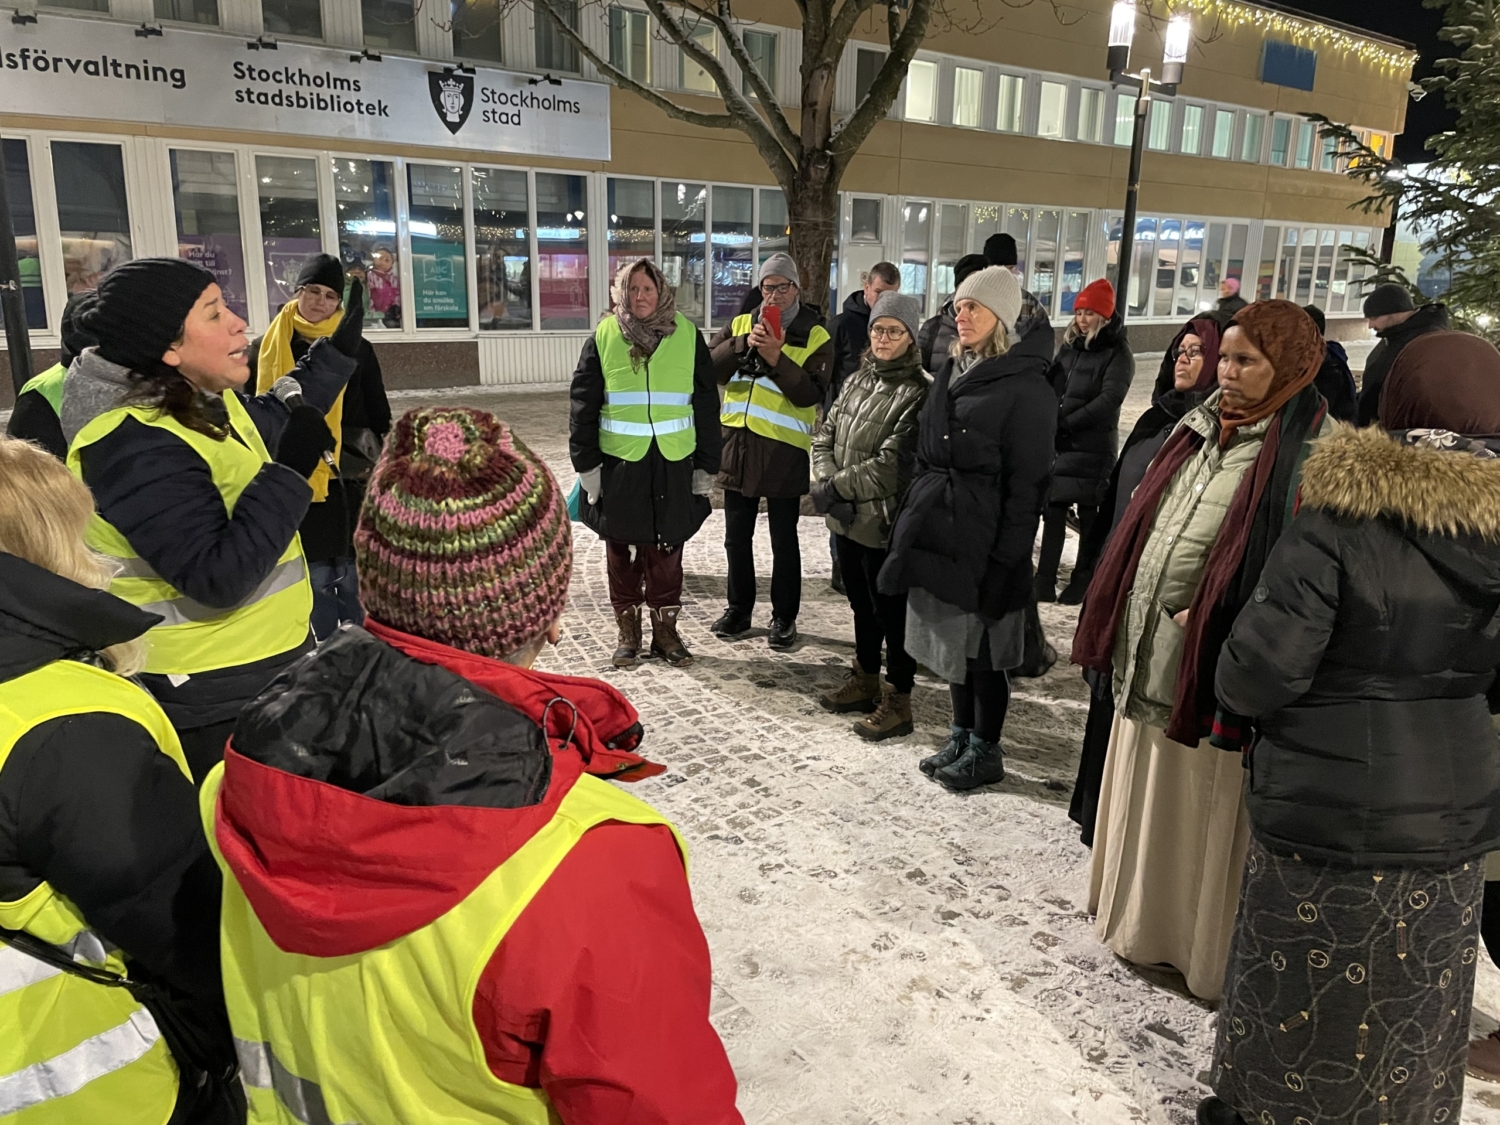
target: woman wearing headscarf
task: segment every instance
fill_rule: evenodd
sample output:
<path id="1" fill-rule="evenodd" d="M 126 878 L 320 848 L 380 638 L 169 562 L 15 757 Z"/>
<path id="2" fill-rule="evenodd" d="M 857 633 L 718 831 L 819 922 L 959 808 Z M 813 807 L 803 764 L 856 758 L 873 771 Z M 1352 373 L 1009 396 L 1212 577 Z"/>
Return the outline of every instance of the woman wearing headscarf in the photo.
<path id="1" fill-rule="evenodd" d="M 1080 556 L 1098 560 L 1150 464 L 1185 414 L 1203 403 L 1216 387 L 1220 337 L 1228 318 L 1215 312 L 1198 314 L 1180 330 L 1163 358 L 1151 406 L 1142 414 L 1126 440 L 1101 497 L 1099 515 L 1079 546 Z M 1115 713 L 1112 677 L 1086 668 L 1082 673 L 1090 688 L 1090 704 L 1077 775 L 1068 816 L 1081 827 L 1080 840 L 1092 847 L 1100 787 Z"/>
<path id="2" fill-rule="evenodd" d="M 1024 661 L 1026 609 L 1032 588 L 1032 549 L 1051 474 L 1058 400 L 1045 380 L 1053 343 L 1050 333 L 1034 333 L 1016 344 L 1013 333 L 1022 309 L 1022 292 L 1016 276 L 1006 267 L 991 267 L 968 276 L 954 295 L 958 338 L 951 357 L 937 375 L 919 416 L 915 474 L 890 536 L 890 550 L 877 584 L 884 595 L 907 594 L 906 652 L 949 682 L 952 707 L 951 735 L 939 752 L 920 761 L 919 769 L 952 790 L 967 790 L 1004 779 L 1000 740 L 1009 704 L 1009 671 Z"/>
<path id="3" fill-rule="evenodd" d="M 570 456 L 588 502 L 580 507 L 584 523 L 605 539 L 610 597 L 619 633 L 612 663 L 623 668 L 635 663 L 642 647 L 641 606 L 649 607 L 652 631 L 649 653 L 680 667 L 693 659 L 677 632 L 682 596 L 682 545 L 695 534 L 709 514 L 712 479 L 720 463 L 719 398 L 709 350 L 691 321 L 676 311 L 674 291 L 653 261 L 639 258 L 619 269 L 611 293 L 614 311 L 606 315 L 583 348 L 571 387 Z"/>
<path id="4" fill-rule="evenodd" d="M 325 418 L 335 442 L 334 466 L 320 463 L 310 479 L 314 499 L 298 531 L 308 561 L 314 599 L 312 625 L 318 640 L 326 640 L 341 624 L 362 622 L 353 557 L 353 535 L 367 481 L 392 420 L 379 362 L 372 344 L 361 338 L 355 357 L 357 367 Z M 249 355 L 257 393 L 267 393 L 278 380 L 291 374 L 316 340 L 332 336 L 344 319 L 345 272 L 338 258 L 320 253 L 305 261 L 296 279 L 294 299 L 285 304 L 260 339 L 251 343 Z M 362 305 L 365 295 L 357 278 L 350 284 L 349 303 Z"/>
<path id="5" fill-rule="evenodd" d="M 1310 455 L 1303 470 L 1300 513 L 1277 544 L 1217 663 L 1217 691 L 1223 706 L 1254 721 L 1256 736 L 1248 754 L 1250 845 L 1215 1044 L 1214 1090 L 1198 1114 L 1209 1125 L 1304 1119 L 1401 1125 L 1459 1120 L 1487 851 L 1500 846 L 1500 755 L 1486 700 L 1500 657 L 1500 355 L 1481 338 L 1445 331 L 1421 337 L 1403 350 L 1387 379 L 1378 427 L 1340 428 Z"/>
<path id="6" fill-rule="evenodd" d="M 1090 883 L 1090 906 L 1101 941 L 1119 955 L 1138 964 L 1170 964 L 1182 972 L 1191 993 L 1209 1000 L 1219 997 L 1248 837 L 1240 759 L 1201 742 L 1212 730 L 1232 736 L 1235 718 L 1216 715 L 1212 678 L 1220 649 L 1239 610 L 1249 601 L 1269 552 L 1291 515 L 1296 481 L 1310 441 L 1328 427 L 1325 402 L 1311 384 L 1323 359 L 1323 340 L 1304 311 L 1287 301 L 1268 301 L 1240 310 L 1221 341 L 1217 391 L 1186 415 L 1159 452 L 1132 497 L 1098 568 L 1074 641 L 1072 661 L 1112 678 L 1116 709 L 1099 800 Z"/>

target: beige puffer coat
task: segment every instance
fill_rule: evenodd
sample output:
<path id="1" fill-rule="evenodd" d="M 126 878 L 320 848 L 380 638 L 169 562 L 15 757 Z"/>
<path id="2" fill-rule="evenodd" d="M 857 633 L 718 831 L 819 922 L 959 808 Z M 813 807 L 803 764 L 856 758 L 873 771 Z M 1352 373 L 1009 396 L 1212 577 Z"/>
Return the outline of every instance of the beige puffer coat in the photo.
<path id="1" fill-rule="evenodd" d="M 919 365 L 904 365 L 883 374 L 873 359 L 866 358 L 859 369 L 848 378 L 813 441 L 812 464 L 814 479 L 832 478 L 839 495 L 856 502 L 856 519 L 848 526 L 826 516 L 828 528 L 869 548 L 887 548 L 892 520 L 911 478 L 917 436 L 918 416 L 927 394 L 929 378 Z"/>
<path id="2" fill-rule="evenodd" d="M 1271 424 L 1278 416 L 1238 429 L 1225 450 L 1218 446 L 1220 394 L 1216 391 L 1204 404 L 1186 415 L 1180 423 L 1205 436 L 1204 446 L 1177 472 L 1162 498 L 1136 574 L 1124 617 L 1116 636 L 1113 662 L 1116 708 L 1124 717 L 1164 729 L 1170 719 L 1186 630 L 1171 619 L 1192 603 L 1227 510 L 1243 477 L 1259 453 Z M 1317 437 L 1332 429 L 1326 417 Z"/>

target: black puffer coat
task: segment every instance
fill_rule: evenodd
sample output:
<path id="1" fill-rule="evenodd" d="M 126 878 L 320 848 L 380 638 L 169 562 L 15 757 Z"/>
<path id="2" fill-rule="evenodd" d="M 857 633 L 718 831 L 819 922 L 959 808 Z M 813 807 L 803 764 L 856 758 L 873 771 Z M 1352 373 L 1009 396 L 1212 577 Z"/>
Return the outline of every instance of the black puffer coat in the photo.
<path id="1" fill-rule="evenodd" d="M 599 417 L 605 402 L 605 380 L 595 340 L 591 336 L 583 347 L 570 390 L 570 455 L 574 469 L 581 474 L 600 466 L 602 495 L 597 504 L 588 504 L 586 496 L 579 499 L 583 522 L 600 536 L 617 542 L 649 546 L 674 546 L 688 541 L 711 513 L 709 498 L 692 493 L 692 475 L 695 468 L 711 474 L 719 472 L 721 451 L 720 402 L 710 351 L 700 336 L 696 344 L 692 398 L 696 446 L 692 454 L 678 461 L 667 461 L 654 439 L 640 461 L 627 461 L 604 454 L 599 445 Z"/>
<path id="2" fill-rule="evenodd" d="M 1302 479 L 1302 511 L 1276 545 L 1252 600 L 1240 614 L 1218 664 L 1217 690 L 1224 707 L 1257 720 L 1248 802 L 1252 830 L 1266 846 L 1340 863 L 1451 866 L 1500 847 L 1500 752 L 1486 702 L 1500 654 L 1500 459 L 1404 445 L 1374 427 L 1358 432 L 1342 426 L 1309 456 Z"/>
<path id="3" fill-rule="evenodd" d="M 1115 463 L 1121 407 L 1134 375 L 1134 362 L 1123 323 L 1116 315 L 1103 326 L 1091 341 L 1081 334 L 1062 345 L 1048 375 L 1059 401 L 1056 443 L 1057 456 L 1049 498 L 1052 503 L 1093 505 L 1099 503 Z"/>
<path id="4" fill-rule="evenodd" d="M 1033 544 L 1050 481 L 1057 414 L 1056 399 L 1045 379 L 1051 334 L 1037 332 L 1005 355 L 978 362 L 952 386 L 956 363 L 950 360 L 938 374 L 921 411 L 915 474 L 891 533 L 889 557 L 878 578 L 881 592 L 894 595 L 918 587 L 967 612 L 995 621 L 1027 604 L 1031 587 Z"/>

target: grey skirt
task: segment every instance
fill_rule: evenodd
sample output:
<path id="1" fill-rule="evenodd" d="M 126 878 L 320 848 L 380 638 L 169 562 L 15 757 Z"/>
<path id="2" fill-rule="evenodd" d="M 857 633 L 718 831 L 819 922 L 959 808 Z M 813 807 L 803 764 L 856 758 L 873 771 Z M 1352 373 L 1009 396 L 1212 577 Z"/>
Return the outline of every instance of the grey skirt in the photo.
<path id="1" fill-rule="evenodd" d="M 905 646 L 908 654 L 947 682 L 962 684 L 969 678 L 968 661 L 978 657 L 982 640 L 988 634 L 991 665 L 994 670 L 1008 670 L 1023 664 L 1025 644 L 1025 609 L 1016 610 L 995 621 L 962 610 L 942 601 L 924 589 L 914 588 L 908 592 Z"/>

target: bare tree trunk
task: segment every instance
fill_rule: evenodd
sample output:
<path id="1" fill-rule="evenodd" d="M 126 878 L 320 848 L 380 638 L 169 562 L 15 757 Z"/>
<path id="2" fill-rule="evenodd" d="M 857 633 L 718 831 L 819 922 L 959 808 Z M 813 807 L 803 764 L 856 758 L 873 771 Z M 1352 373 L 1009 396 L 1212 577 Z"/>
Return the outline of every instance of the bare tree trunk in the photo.
<path id="1" fill-rule="evenodd" d="M 801 298 L 803 302 L 827 313 L 830 271 L 837 240 L 839 187 L 832 160 L 822 154 L 815 154 L 800 165 L 791 186 L 785 186 L 790 230 L 790 252 L 801 274 Z"/>

